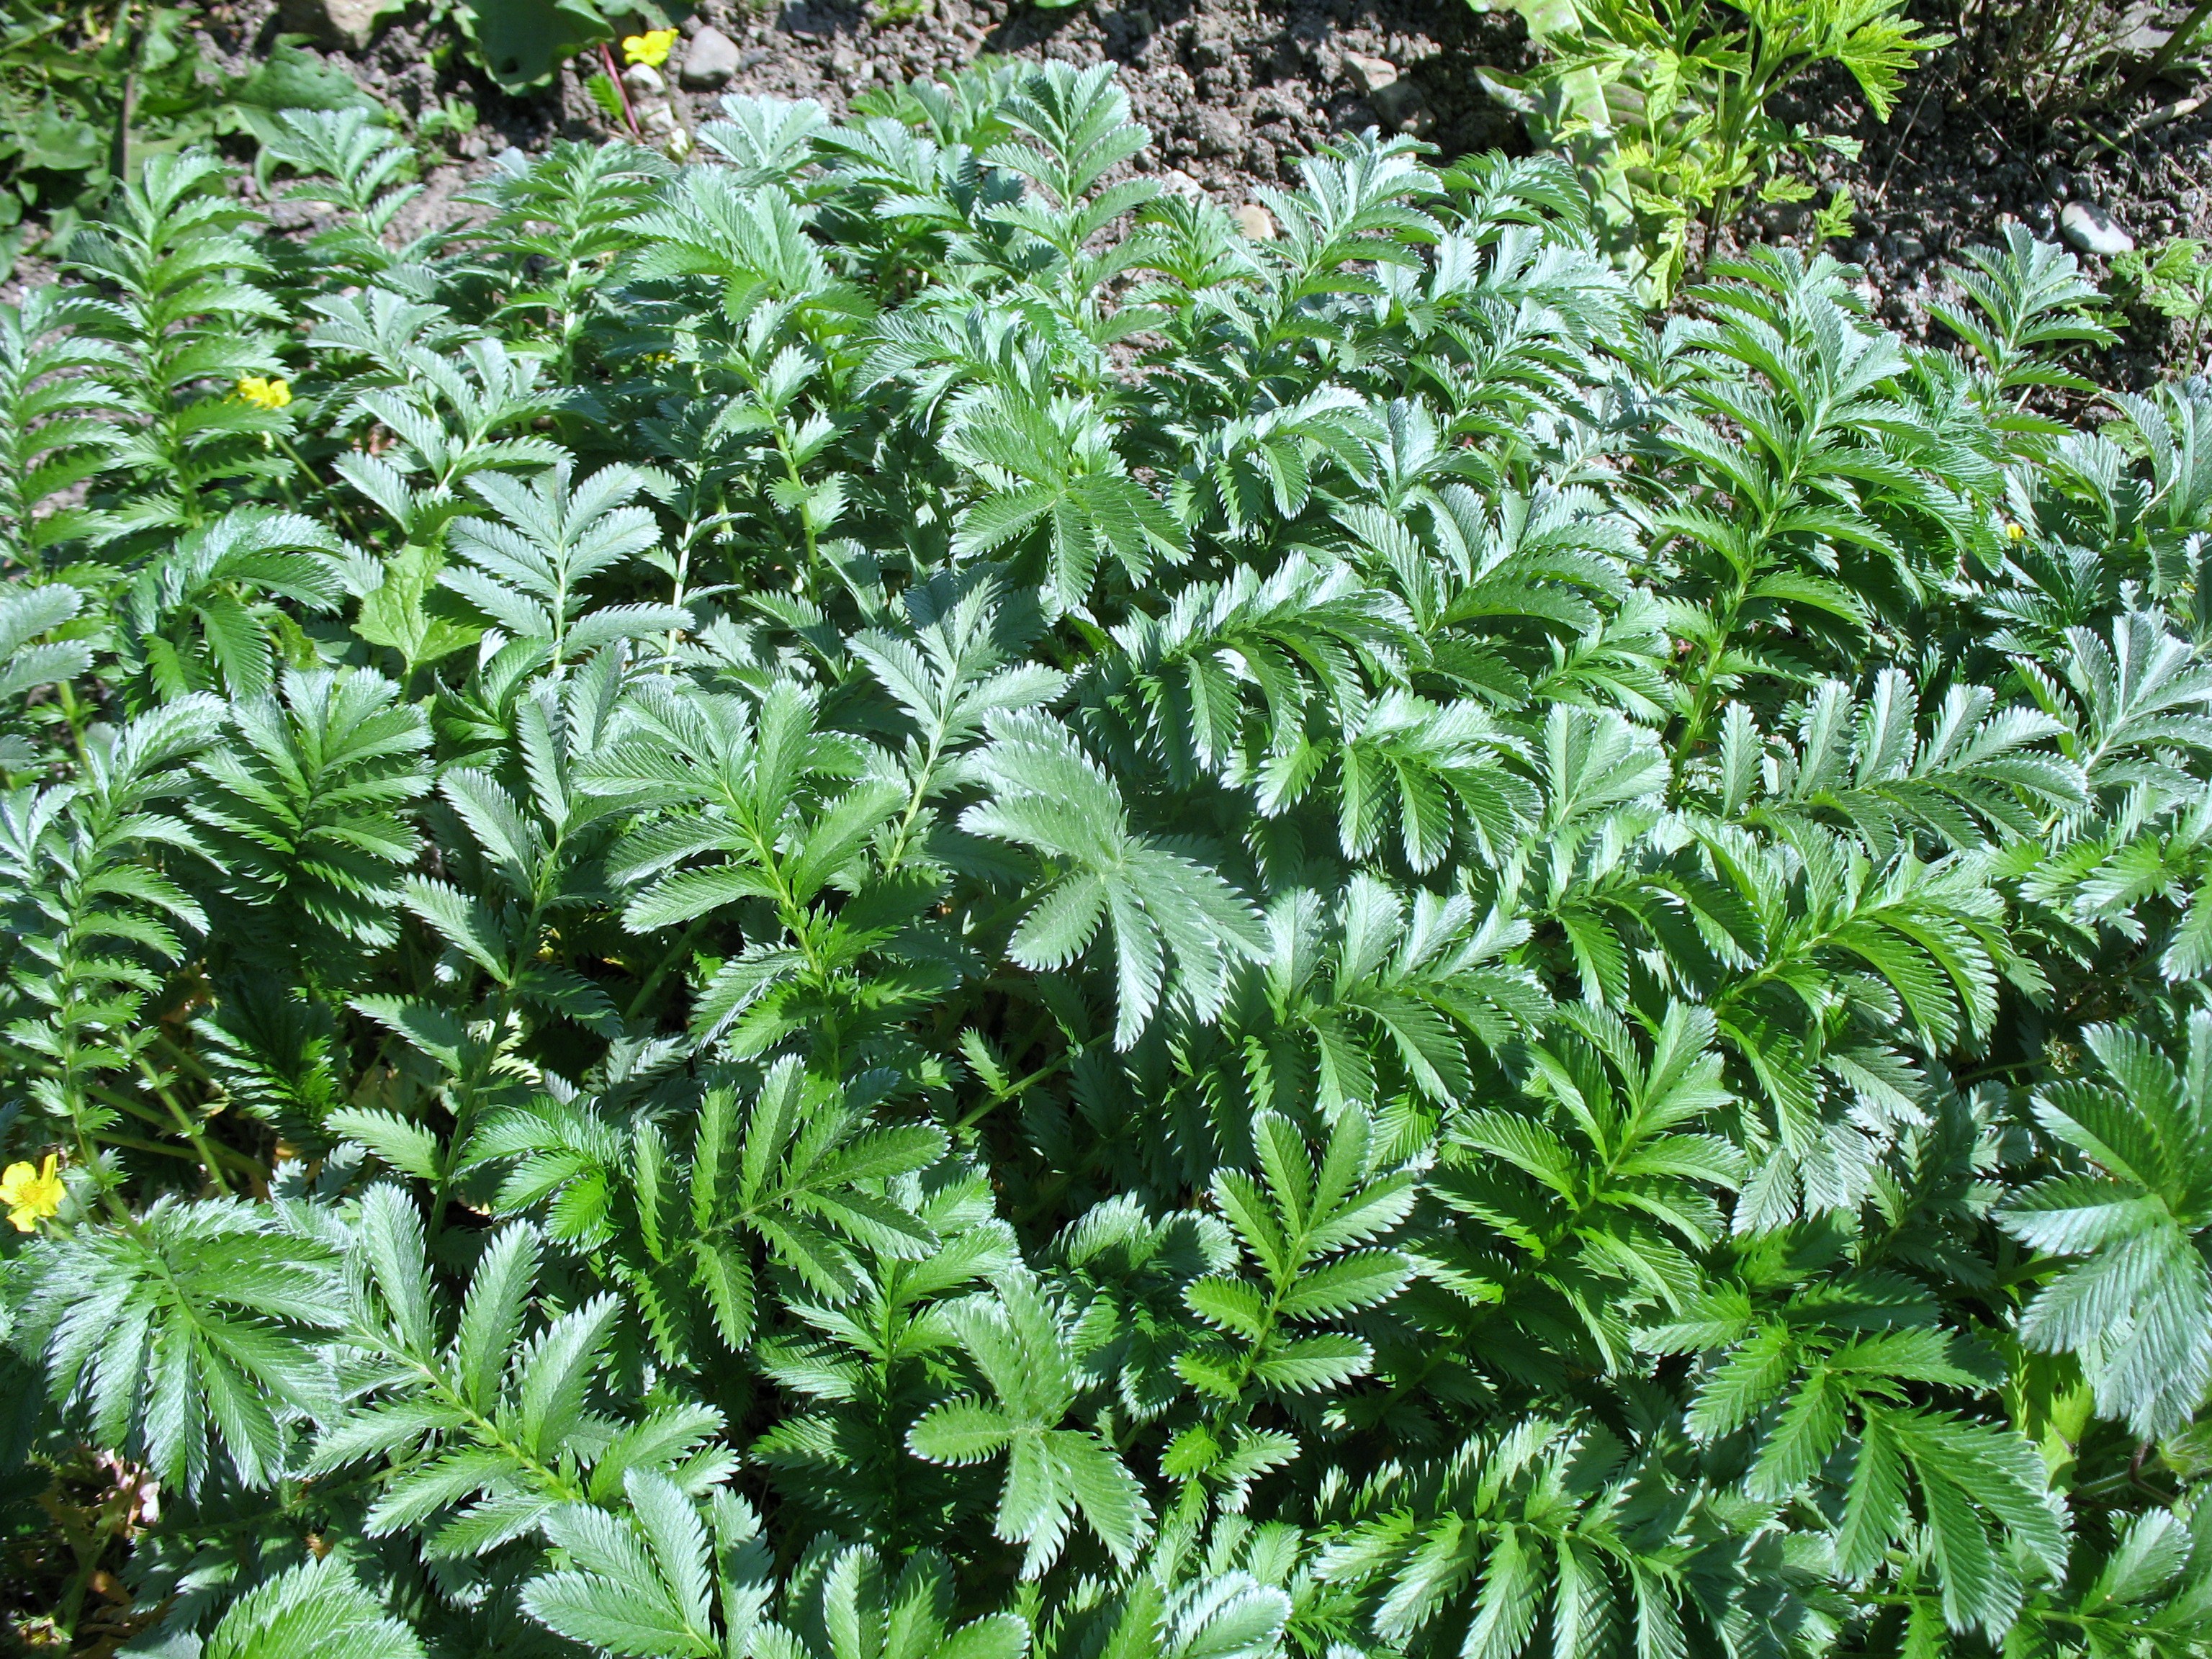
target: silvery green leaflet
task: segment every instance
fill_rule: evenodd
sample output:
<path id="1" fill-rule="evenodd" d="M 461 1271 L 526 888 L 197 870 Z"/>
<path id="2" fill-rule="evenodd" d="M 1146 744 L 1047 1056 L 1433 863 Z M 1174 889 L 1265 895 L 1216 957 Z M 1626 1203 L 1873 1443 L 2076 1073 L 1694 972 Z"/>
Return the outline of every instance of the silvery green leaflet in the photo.
<path id="1" fill-rule="evenodd" d="M 811 106 L 732 99 L 695 164 L 568 144 L 495 179 L 453 228 L 401 245 L 395 155 L 359 115 L 293 115 L 264 173 L 330 210 L 304 242 L 266 236 L 213 159 L 158 156 L 58 283 L 0 313 L 6 1158 L 61 1158 L 68 1200 L 4 1235 L 9 1527 L 27 1550 L 66 1513 L 109 1517 L 40 1583 L 55 1637 L 146 1656 L 760 1656 L 762 1659 L 2202 1654 L 2212 1650 L 2212 1435 L 2197 1426 L 2212 1373 L 2212 794 L 2205 526 L 2212 520 L 2212 403 L 2190 387 L 2100 403 L 2079 429 L 2034 412 L 2100 328 L 2071 258 L 2019 236 L 1975 256 L 1948 350 L 1911 348 L 1871 325 L 1844 268 L 1781 252 L 1715 270 L 1671 318 L 1646 315 L 1601 258 L 1563 165 L 1492 156 L 1442 170 L 1407 140 L 1351 141 L 1269 199 L 1273 242 L 1126 173 L 1142 138 L 1106 74 L 1053 65 L 885 94 L 843 125 Z"/>

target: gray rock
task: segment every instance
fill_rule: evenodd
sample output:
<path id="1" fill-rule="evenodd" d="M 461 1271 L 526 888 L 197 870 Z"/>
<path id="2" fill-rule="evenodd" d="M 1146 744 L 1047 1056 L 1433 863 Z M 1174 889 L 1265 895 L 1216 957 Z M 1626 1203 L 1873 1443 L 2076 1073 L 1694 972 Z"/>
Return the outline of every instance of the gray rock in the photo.
<path id="1" fill-rule="evenodd" d="M 1216 156 L 1239 152 L 1243 147 L 1243 134 L 1240 125 L 1228 112 L 1214 108 L 1206 108 L 1198 112 L 1192 121 L 1192 133 L 1200 155 Z"/>
<path id="2" fill-rule="evenodd" d="M 1391 126 L 1403 128 L 1415 124 L 1423 113 L 1424 102 L 1420 89 L 1411 82 L 1401 78 L 1369 92 L 1369 101 L 1381 118 Z"/>
<path id="3" fill-rule="evenodd" d="M 1195 201 L 1204 199 L 1206 192 L 1197 181 L 1179 169 L 1170 169 L 1158 175 L 1158 181 L 1166 194 Z"/>
<path id="4" fill-rule="evenodd" d="M 358 52 L 365 49 L 376 32 L 379 16 L 398 9 L 386 0 L 280 0 L 279 20 L 285 30 L 308 35 L 317 46 Z"/>
<path id="5" fill-rule="evenodd" d="M 679 78 L 685 88 L 700 90 L 712 89 L 724 85 L 739 70 L 740 53 L 735 43 L 717 29 L 710 26 L 702 27 L 688 44 L 683 59 Z"/>
<path id="6" fill-rule="evenodd" d="M 2172 32 L 2143 22 L 2128 32 L 2119 41 L 2118 49 L 2123 55 L 2135 58 L 2147 59 L 2154 57 L 2172 38 Z"/>
<path id="7" fill-rule="evenodd" d="M 658 70 L 647 64 L 633 64 L 624 70 L 622 77 L 623 83 L 632 94 L 641 97 L 656 96 L 665 91 L 665 81 Z"/>
<path id="8" fill-rule="evenodd" d="M 1342 60 L 1345 70 L 1360 94 L 1370 96 L 1398 83 L 1400 77 L 1397 67 L 1388 59 L 1356 53 L 1346 53 Z"/>
<path id="9" fill-rule="evenodd" d="M 2082 252 L 2109 258 L 2131 251 L 2136 246 L 2133 237 L 2120 227 L 2100 204 L 2075 200 L 2065 204 L 2059 214 L 2059 226 L 2066 240 Z"/>
<path id="10" fill-rule="evenodd" d="M 1188 61 L 1197 68 L 1218 68 L 1228 64 L 1236 54 L 1236 45 L 1223 24 L 1213 22 L 1199 25 L 1186 50 Z"/>

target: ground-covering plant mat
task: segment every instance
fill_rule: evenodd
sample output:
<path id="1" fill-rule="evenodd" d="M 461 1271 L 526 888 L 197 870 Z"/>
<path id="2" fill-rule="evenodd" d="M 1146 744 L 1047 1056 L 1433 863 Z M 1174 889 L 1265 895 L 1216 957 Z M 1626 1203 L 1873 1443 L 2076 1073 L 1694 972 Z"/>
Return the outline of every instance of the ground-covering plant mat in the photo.
<path id="1" fill-rule="evenodd" d="M 35 1641 L 141 1653 L 750 1656 L 2197 1653 L 2212 1631 L 2212 1521 L 2196 1413 L 2212 1379 L 2212 1044 L 2206 553 L 2212 402 L 2167 386 L 2093 434 L 2027 410 L 2102 334 L 2072 257 L 2018 232 L 1979 253 L 1942 350 L 1883 331 L 1837 262 L 1776 252 L 1722 265 L 1661 319 L 1597 254 L 1566 165 L 1495 155 L 1438 172 L 1404 137 L 1353 137 L 1261 200 L 1273 238 L 1124 168 L 1147 142 L 1108 70 L 1006 65 L 911 90 L 868 124 L 738 96 L 698 132 L 715 166 L 577 143 L 502 162 L 454 235 L 404 240 L 395 154 L 359 110 L 289 117 L 265 157 L 275 189 L 331 207 L 310 234 L 266 235 L 213 157 L 157 155 L 64 273 L 0 313 L 0 696 L 9 1217 L 0 1254 L 14 1614 Z"/>

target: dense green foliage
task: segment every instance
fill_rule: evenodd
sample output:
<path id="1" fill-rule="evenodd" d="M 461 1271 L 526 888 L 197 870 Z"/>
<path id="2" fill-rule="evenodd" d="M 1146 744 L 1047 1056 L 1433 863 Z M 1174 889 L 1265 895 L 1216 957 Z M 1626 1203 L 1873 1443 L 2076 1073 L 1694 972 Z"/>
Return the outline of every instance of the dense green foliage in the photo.
<path id="1" fill-rule="evenodd" d="M 394 155 L 357 114 L 291 117 L 271 165 L 339 209 L 303 244 L 262 236 L 208 159 L 156 156 L 58 285 L 0 314 L 0 766 L 10 1204 L 0 1285 L 15 1542 L 45 1535 L 48 1629 L 210 1658 L 578 1653 L 796 1659 L 2212 1652 L 2212 1440 L 2195 1420 L 2212 1376 L 2212 402 L 2180 390 L 2117 402 L 2096 434 L 2032 412 L 2095 323 L 2070 258 L 2021 237 L 1979 256 L 1956 355 L 1911 349 L 1869 324 L 1845 269 L 1779 253 L 1719 270 L 1662 324 L 1606 263 L 1567 166 L 1493 157 L 1436 172 L 1409 140 L 1362 140 L 1309 163 L 1268 243 L 1115 170 L 1142 143 L 1106 73 L 1052 66 L 892 94 L 842 128 L 813 106 L 732 99 L 693 164 L 568 144 L 490 184 L 474 228 L 402 248 L 387 240 Z"/>
<path id="2" fill-rule="evenodd" d="M 2115 297 L 2135 310 L 2186 328 L 2178 356 L 2180 366 L 2191 374 L 2197 370 L 2205 324 L 2212 319 L 2212 258 L 2207 258 L 2204 243 L 2176 236 L 2154 248 L 2130 251 L 2113 260 Z"/>
<path id="3" fill-rule="evenodd" d="M 1848 73 L 1877 118 L 1890 119 L 1906 72 L 1951 37 L 1927 33 L 1907 15 L 1906 0 L 1516 0 L 1536 50 L 1536 64 L 1522 76 L 1488 72 L 1486 84 L 1525 114 L 1537 142 L 1575 155 L 1590 185 L 1602 245 L 1643 272 L 1646 294 L 1664 300 L 1692 266 L 1691 239 L 1702 229 L 1700 258 L 1712 251 L 1715 235 L 1752 201 L 1807 203 L 1817 193 L 1807 177 L 1824 149 L 1856 158 L 1858 141 L 1786 123 L 1768 107 L 1782 93 L 1825 67 Z M 1856 208 L 1849 189 L 1838 185 L 1811 223 L 1815 242 L 1850 234 Z"/>
<path id="4" fill-rule="evenodd" d="M 4 279 L 26 246 L 64 247 L 83 218 L 101 208 L 119 179 L 134 177 L 149 155 L 174 151 L 222 134 L 270 131 L 283 110 L 379 107 L 348 76 L 301 51 L 292 37 L 275 40 L 251 73 L 225 76 L 203 58 L 198 20 L 189 8 L 156 4 L 94 6 L 60 0 L 0 0 L 0 281 Z"/>

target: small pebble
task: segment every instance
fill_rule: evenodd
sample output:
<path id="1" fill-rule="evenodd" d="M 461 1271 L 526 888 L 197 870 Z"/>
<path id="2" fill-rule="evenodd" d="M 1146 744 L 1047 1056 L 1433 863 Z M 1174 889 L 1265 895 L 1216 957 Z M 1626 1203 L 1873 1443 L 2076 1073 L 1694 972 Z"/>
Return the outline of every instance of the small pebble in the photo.
<path id="1" fill-rule="evenodd" d="M 1396 66 L 1388 59 L 1356 53 L 1346 53 L 1343 59 L 1344 67 L 1356 87 L 1363 94 L 1370 94 L 1396 83 L 1400 76 Z"/>
<path id="2" fill-rule="evenodd" d="M 278 9 L 281 26 L 307 33 L 319 46 L 357 53 L 365 50 L 389 9 L 373 0 L 283 0 Z"/>
<path id="3" fill-rule="evenodd" d="M 1247 204 L 1234 210 L 1231 216 L 1243 236 L 1254 240 L 1273 240 L 1277 235 L 1276 222 L 1267 209 L 1256 204 Z"/>

